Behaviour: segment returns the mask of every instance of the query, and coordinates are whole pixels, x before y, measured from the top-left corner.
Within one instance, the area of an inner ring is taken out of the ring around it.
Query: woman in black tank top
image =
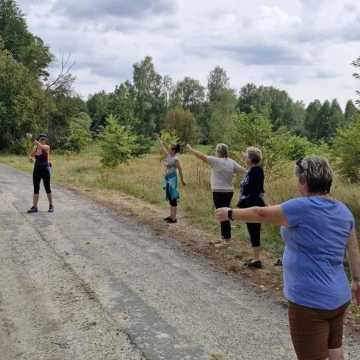
[[[39,193],[41,180],[43,180],[44,187],[46,191],[49,203],[49,212],[53,212],[54,208],[52,198],[51,187],[50,183],[51,177],[51,165],[49,161],[50,146],[48,144],[48,136],[45,134],[40,134],[39,139],[34,141],[34,147],[31,153],[30,157],[31,161],[35,160],[33,175],[34,194],[33,195],[33,205],[28,211],[28,213],[36,213],[38,210]]]

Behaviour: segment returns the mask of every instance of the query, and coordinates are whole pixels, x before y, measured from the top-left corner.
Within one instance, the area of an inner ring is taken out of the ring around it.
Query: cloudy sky
[[[112,91],[117,84],[132,77],[132,65],[148,55],[152,56],[158,72],[178,80],[188,76],[199,79],[205,86],[208,74],[216,65],[222,66],[228,73],[233,88],[237,89],[249,82],[266,85],[271,85],[287,90],[293,98],[309,102],[315,98],[324,99],[338,98],[342,104],[355,96],[355,90],[360,86],[352,77],[353,70],[350,62],[360,55],[360,0],[254,0],[248,1],[236,0],[17,0],[27,18],[30,30],[44,39],[58,57],[70,54],[76,63],[73,71],[77,78],[75,85],[76,91],[83,96],[102,90]]]

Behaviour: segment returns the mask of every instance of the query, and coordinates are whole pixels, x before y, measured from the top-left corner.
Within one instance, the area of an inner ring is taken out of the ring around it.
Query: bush
[[[64,146],[65,150],[79,153],[85,146],[89,144],[92,140],[90,130],[91,122],[91,118],[85,113],[81,113],[78,118],[73,118],[70,123],[69,130]]]
[[[337,134],[334,140],[333,145],[334,156],[337,161],[337,165],[342,175],[348,178],[352,182],[356,182],[360,181],[360,116],[357,116],[355,120],[347,127],[338,129]]]
[[[165,127],[167,131],[174,132],[176,134],[182,144],[188,144],[186,143],[195,144],[199,142],[200,136],[200,131],[196,120],[193,114],[189,110],[185,110],[181,107],[177,107],[167,112],[165,120]]]
[[[104,166],[109,167],[115,167],[122,163],[125,163],[134,156],[138,149],[137,145],[137,137],[131,133],[128,129],[124,127],[119,125],[117,117],[112,115],[109,115],[106,120],[106,126],[100,135],[101,153],[102,158],[101,161]]]
[[[32,146],[32,141],[26,138],[21,138],[23,139],[20,139],[11,144],[9,148],[10,153],[18,155],[27,155],[30,153]]]

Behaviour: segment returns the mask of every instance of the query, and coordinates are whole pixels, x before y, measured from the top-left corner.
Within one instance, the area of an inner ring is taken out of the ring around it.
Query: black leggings
[[[213,199],[215,207],[215,208],[230,207],[233,195],[233,192],[213,192]],[[224,240],[228,240],[231,239],[231,226],[230,221],[224,221],[226,222],[221,222],[221,235]]]
[[[48,167],[35,167],[33,172],[33,176],[34,194],[38,196],[40,189],[40,183],[42,179],[47,194],[50,194],[51,192],[50,180],[51,176],[50,175],[50,171]]]
[[[261,243],[260,235],[261,233],[261,224],[259,223],[246,223],[252,247],[260,247]],[[246,199],[240,200],[238,206],[240,208],[247,208],[257,206],[262,207],[266,206],[262,198],[258,198],[250,199],[252,198],[248,198]]]

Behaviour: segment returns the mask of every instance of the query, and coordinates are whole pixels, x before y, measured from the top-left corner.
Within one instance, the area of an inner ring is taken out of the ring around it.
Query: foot
[[[32,206],[32,207],[26,212],[30,214],[31,213],[37,213],[38,211],[37,207]]]
[[[244,264],[244,265],[249,268],[261,269],[263,266],[261,261],[259,260],[255,260],[251,259]]]
[[[283,264],[282,265],[282,261],[283,260],[279,259],[274,263],[274,266],[282,266]]]
[[[221,240],[213,244],[217,248],[227,247],[231,245],[231,239],[221,239]]]
[[[168,221],[172,219],[169,215],[168,217],[164,218],[163,220],[167,222]]]
[[[51,205],[50,204],[48,212],[51,213],[55,212],[54,211],[54,207],[55,206]]]
[[[177,223],[177,219],[173,219],[170,217],[169,219],[165,220],[167,223],[172,224]]]

